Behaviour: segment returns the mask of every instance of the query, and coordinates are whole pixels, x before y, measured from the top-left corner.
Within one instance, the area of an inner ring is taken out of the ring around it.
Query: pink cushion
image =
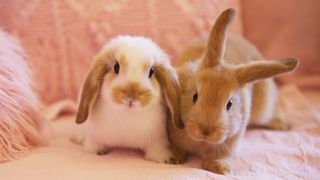
[[[296,0],[270,0],[266,1],[248,0],[242,0],[243,14],[244,33],[263,53],[267,58],[271,58],[291,56],[296,56],[300,58],[301,62],[300,66],[295,74],[290,76],[284,76],[279,79],[283,82],[292,81],[301,87],[310,88],[320,88],[320,68],[319,64],[320,60],[320,20],[319,16],[320,2],[319,0],[310,0],[306,1]]]
[[[37,86],[41,94],[42,99],[47,103],[51,103],[64,98],[76,98],[78,91],[89,68],[92,57],[107,40],[117,35],[122,34],[142,35],[150,37],[158,43],[175,59],[185,45],[192,39],[197,36],[207,33],[218,14],[227,7],[233,7],[239,10],[238,0],[227,0],[223,1],[217,0],[204,0],[200,1],[196,0],[142,0],[138,1],[130,0],[107,0],[93,1],[89,0],[75,1],[57,0],[53,1],[41,0],[37,1],[19,0],[0,0],[0,21],[7,30],[20,38],[30,57],[31,64],[38,82]],[[240,12],[238,11],[237,21],[232,28],[233,32],[241,33]]]
[[[0,163],[14,159],[20,156],[26,152],[32,147],[43,144],[43,139],[40,133],[40,128],[41,130],[43,120],[38,111],[39,107],[38,101],[30,85],[30,72],[24,60],[22,49],[16,41],[10,37],[0,29]]]
[[[223,176],[209,172],[200,168],[201,164],[200,159],[193,157],[188,160],[188,162],[182,165],[172,165],[152,162],[144,159],[142,153],[129,150],[121,150],[116,148],[108,154],[101,156],[84,152],[84,147],[71,143],[69,139],[77,125],[74,123],[75,115],[60,117],[52,122],[52,127],[55,136],[49,138],[50,146],[33,151],[30,155],[17,161],[10,163],[0,165],[0,176],[1,180],[22,180],[26,179],[37,180],[103,180],[134,179],[143,180],[147,179],[184,180],[256,180],[254,179],[275,180],[281,179],[294,180],[302,179],[309,180],[318,180],[320,176],[320,158],[319,154],[320,144],[320,128],[317,116],[317,111],[314,111],[314,107],[320,108],[320,97],[318,91],[312,99],[317,100],[316,106],[311,106],[309,102],[299,90],[293,85],[284,86],[280,91],[281,103],[287,118],[292,124],[292,130],[287,132],[267,130],[263,129],[249,129],[246,133],[236,158],[231,163],[233,174]]]

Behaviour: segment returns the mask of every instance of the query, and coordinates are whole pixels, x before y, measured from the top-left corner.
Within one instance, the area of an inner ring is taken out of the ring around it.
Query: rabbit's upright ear
[[[183,125],[180,119],[180,89],[176,72],[172,66],[168,65],[161,64],[157,64],[154,66],[154,70],[155,76],[160,85],[160,87],[164,95],[166,104],[170,112],[170,117],[168,117],[177,128],[181,128],[184,126]]]
[[[224,11],[220,14],[211,30],[207,44],[204,54],[202,62],[200,65],[200,70],[204,68],[210,68],[215,66],[221,63],[224,54],[226,43],[226,33],[228,25],[231,23],[234,18],[235,14],[235,10],[231,8]]]
[[[81,97],[76,118],[76,123],[79,124],[83,123],[88,117],[89,112],[90,108],[98,95],[101,87],[104,75],[111,69],[107,66],[106,62],[103,57],[98,55],[95,59],[95,61],[88,74],[82,88]]]
[[[299,62],[299,60],[295,58],[285,58],[287,59],[283,59],[275,61],[254,61],[248,64],[238,66],[236,70],[236,74],[238,81],[240,85],[254,81],[272,77],[277,75],[291,71],[293,71],[297,66]]]

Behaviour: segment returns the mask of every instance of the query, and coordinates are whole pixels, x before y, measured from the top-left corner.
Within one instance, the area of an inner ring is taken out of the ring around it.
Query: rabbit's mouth
[[[133,82],[127,85],[123,86],[119,86],[115,87],[112,91],[112,100],[117,104],[125,105],[126,107],[131,108],[135,107],[139,105],[143,107],[148,106],[151,102],[153,97],[151,92],[148,88],[142,87],[139,83]]]
[[[186,134],[193,140],[197,142],[206,142],[206,143],[214,145],[215,144],[220,144],[224,142],[227,138],[227,132],[222,128],[213,128],[215,129],[211,132],[207,131],[204,131],[199,128],[193,128],[189,126],[189,128],[187,125],[186,130]]]
[[[137,106],[137,102],[132,100],[128,100],[124,102],[125,106],[129,108],[135,108],[133,107]]]
[[[226,139],[227,138],[226,133],[224,130],[219,130],[211,134],[204,139],[206,139],[206,143],[207,142],[210,144],[219,144],[223,143]]]

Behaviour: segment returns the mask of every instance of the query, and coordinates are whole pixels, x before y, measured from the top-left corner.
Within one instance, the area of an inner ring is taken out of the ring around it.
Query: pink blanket
[[[293,123],[293,129],[288,132],[273,131],[261,129],[251,129],[247,131],[241,150],[233,165],[233,175],[223,176],[211,173],[201,169],[199,159],[195,158],[191,158],[189,162],[183,165],[174,165],[160,164],[144,160],[142,155],[138,152],[129,150],[114,150],[110,154],[103,156],[88,154],[83,151],[82,147],[71,143],[69,140],[72,130],[76,126],[74,122],[74,115],[61,115],[61,110],[64,110],[64,114],[74,111],[74,104],[69,101],[55,105],[48,109],[47,113],[49,118],[53,118],[60,113],[59,118],[54,118],[51,129],[50,146],[34,150],[32,153],[19,160],[0,165],[0,176],[1,180],[8,179],[78,179],[185,179],[224,179],[222,178],[234,179],[320,179],[320,122],[319,117],[320,113],[320,103],[311,105],[308,97],[314,102],[319,102],[320,98],[318,93],[309,93],[307,98],[293,85],[288,85],[281,88],[281,96],[282,104],[285,108],[288,119]]]

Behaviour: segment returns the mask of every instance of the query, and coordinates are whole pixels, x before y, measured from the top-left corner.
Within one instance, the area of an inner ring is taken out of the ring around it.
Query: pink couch
[[[7,179],[123,179],[286,179],[320,179],[320,173],[320,112],[319,93],[312,90],[319,88],[319,67],[318,62],[320,58],[319,52],[320,44],[318,18],[314,17],[320,4],[315,0],[310,0],[301,4],[296,0],[283,4],[275,0],[257,3],[253,0],[202,1],[190,0],[178,0],[132,1],[128,0],[76,1],[59,0],[55,1],[0,0],[0,26],[21,40],[29,56],[29,63],[33,69],[38,91],[42,100],[47,106],[44,112],[52,122],[48,132],[49,146],[35,149],[29,154],[21,159],[0,165],[0,179]],[[144,160],[142,155],[138,152],[127,150],[116,150],[105,156],[99,156],[85,153],[81,147],[70,142],[69,138],[75,126],[74,119],[76,97],[92,57],[106,40],[118,34],[126,33],[150,36],[158,43],[175,59],[187,43],[196,37],[206,34],[218,13],[230,6],[238,10],[236,23],[232,26],[232,32],[243,34],[257,44],[258,48],[269,58],[292,55],[301,57],[301,67],[293,77],[287,76],[280,79],[284,85],[280,89],[282,105],[286,111],[287,118],[293,123],[292,131],[285,132],[256,129],[251,129],[246,133],[241,150],[233,165],[234,174],[226,176],[217,175],[200,169],[199,159],[193,158],[185,165],[174,165],[160,164]],[[307,32],[301,30],[302,22],[308,24]]]

